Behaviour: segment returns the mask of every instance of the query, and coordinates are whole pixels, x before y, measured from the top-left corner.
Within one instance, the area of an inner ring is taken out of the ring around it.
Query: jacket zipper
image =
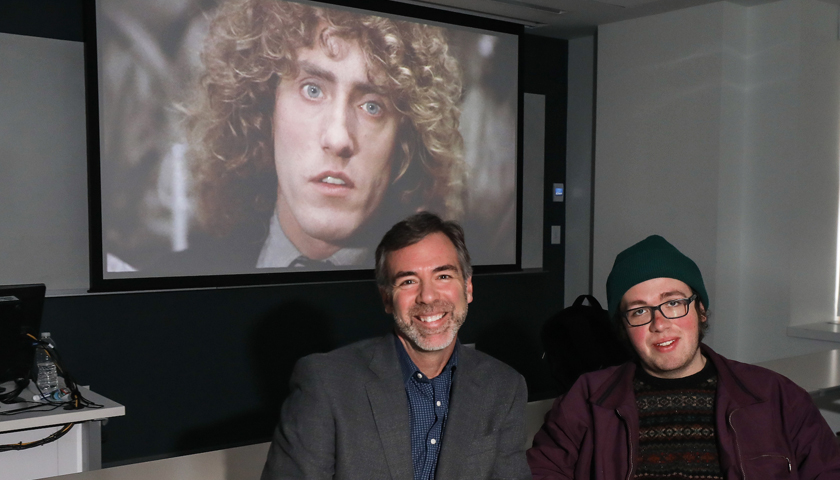
[[[622,416],[620,410],[616,409],[616,413],[621,420],[625,423],[625,428],[627,436],[627,440],[629,453],[628,459],[629,463],[629,468],[628,473],[626,479],[631,480],[632,475],[634,466],[633,461],[634,456],[632,446],[631,436],[630,431],[627,420]]]
[[[739,465],[745,480],[747,480],[746,472],[744,468],[743,463],[740,446],[738,439],[737,429],[735,428],[732,418],[735,412],[740,409],[736,409],[729,413],[728,422],[733,431],[733,436],[735,439],[735,443],[738,457]]]

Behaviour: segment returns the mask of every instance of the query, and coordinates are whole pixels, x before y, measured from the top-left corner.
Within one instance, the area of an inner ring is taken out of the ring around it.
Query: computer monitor
[[[46,289],[44,284],[0,286],[0,383],[14,380],[30,378],[34,360],[35,346],[32,338],[28,334],[38,339]]]

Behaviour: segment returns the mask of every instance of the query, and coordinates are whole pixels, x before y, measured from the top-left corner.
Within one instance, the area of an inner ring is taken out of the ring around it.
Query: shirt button
[[[430,443],[433,445],[437,443],[436,439],[431,439]]]
[[[439,400],[438,402],[437,400],[436,404],[439,408],[441,406],[441,402]]]
[[[418,373],[417,376],[420,380],[421,379],[423,378],[422,374]]]

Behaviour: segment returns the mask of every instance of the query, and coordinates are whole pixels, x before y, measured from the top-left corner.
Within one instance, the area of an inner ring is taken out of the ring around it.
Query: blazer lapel
[[[453,380],[450,403],[450,407],[443,435],[443,444],[438,461],[435,477],[439,479],[454,479],[459,478],[459,471],[465,449],[470,445],[475,437],[475,430],[479,423],[480,416],[485,414],[486,409],[480,381],[480,367],[477,363],[472,351],[467,347],[462,346],[459,353],[458,365]]]
[[[413,469],[410,440],[410,428],[408,414],[408,406],[404,384],[396,353],[393,335],[387,335],[377,346],[370,364],[371,369],[378,377],[365,385],[376,425],[392,478],[396,480],[413,478],[414,473]]]

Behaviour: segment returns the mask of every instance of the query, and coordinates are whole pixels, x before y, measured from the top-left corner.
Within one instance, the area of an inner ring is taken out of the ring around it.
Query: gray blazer
[[[413,480],[408,403],[393,334],[383,337],[362,341],[325,354],[313,354],[299,360],[290,379],[291,392],[281,408],[281,419],[275,432],[261,480],[295,479],[380,479]],[[531,474],[524,455],[525,433],[524,417],[527,392],[524,378],[504,363],[471,348],[461,348],[452,386],[450,408],[436,470],[436,479],[531,479]]]

